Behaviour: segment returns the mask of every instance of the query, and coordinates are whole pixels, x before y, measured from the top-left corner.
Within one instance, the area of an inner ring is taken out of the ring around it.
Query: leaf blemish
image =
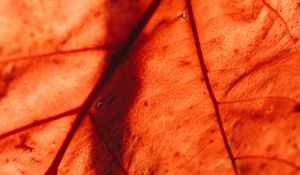
[[[266,163],[263,163],[259,165],[259,168],[262,170],[266,168]]]
[[[113,171],[111,170],[106,174],[109,175],[115,175]]]
[[[192,64],[188,61],[182,60],[180,62],[180,66],[186,66]]]
[[[108,104],[111,105],[114,101],[116,97],[112,97],[109,101]]]
[[[144,106],[148,106],[149,105],[147,101],[146,100],[143,104]]]
[[[20,144],[15,146],[15,148],[25,150],[23,151],[28,151],[32,152],[34,149],[34,148],[24,143],[22,143]]]
[[[300,112],[300,104],[297,104],[294,108],[295,113],[296,112]]]

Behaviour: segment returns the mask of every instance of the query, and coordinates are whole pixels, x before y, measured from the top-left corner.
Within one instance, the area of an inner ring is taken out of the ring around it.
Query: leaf
[[[299,103],[299,86],[300,82],[299,65],[300,47],[299,40],[299,6],[296,1],[231,1],[227,0],[207,1],[145,1],[141,2],[119,1],[109,2],[94,0],[87,3],[81,0],[43,2],[6,0],[0,3],[1,20],[0,41],[1,52],[0,91],[0,146],[0,174],[95,174],[99,175],[124,174],[294,174],[300,174]]]

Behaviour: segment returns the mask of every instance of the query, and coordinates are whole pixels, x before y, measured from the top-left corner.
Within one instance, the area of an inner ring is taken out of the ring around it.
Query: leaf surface
[[[0,3],[1,13],[0,48],[0,107],[0,174],[86,174],[90,175],[133,174],[275,174],[300,174],[299,99],[300,79],[299,68],[300,64],[299,21],[300,10],[298,1],[233,1],[229,0],[201,1],[141,1],[137,3],[129,1],[108,1],[94,0],[87,3],[83,0],[42,2],[5,0]]]

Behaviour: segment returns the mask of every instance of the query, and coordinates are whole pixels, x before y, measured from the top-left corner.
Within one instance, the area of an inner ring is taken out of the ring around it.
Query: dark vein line
[[[10,58],[0,57],[0,60],[4,60],[5,61],[0,61],[0,64],[7,64],[7,63],[19,61],[28,59],[32,60],[33,59],[38,59],[44,57],[48,57],[58,55],[68,54],[84,52],[90,51],[107,50],[112,50],[112,51],[118,48],[118,46],[112,46],[106,45],[108,46],[101,46],[89,47],[77,49],[63,50],[56,50],[52,52],[44,53],[37,54],[28,56],[12,57]]]
[[[286,28],[287,32],[287,33],[290,37],[292,39],[293,43],[297,43],[298,39],[292,35],[290,31],[287,23],[276,9],[275,9],[269,4],[264,0],[262,0],[262,1],[266,7],[268,7],[271,11],[275,13],[284,24]]]
[[[251,67],[244,72],[231,82],[230,83],[228,86],[229,88],[226,89],[223,96],[226,97],[227,97],[232,90],[240,84],[248,77],[266,68],[268,68],[271,66],[276,66],[283,62],[284,61],[290,60],[285,54],[283,51],[282,53],[280,53],[270,57],[270,58],[265,61],[260,62]]]
[[[78,107],[73,109],[72,109],[62,113],[52,116],[48,117],[48,118],[36,121],[28,125],[23,126],[19,128],[13,130],[0,135],[0,139],[3,139],[10,136],[18,133],[29,129],[46,123],[57,120],[61,118],[66,117],[73,114],[75,114],[81,109]]]
[[[238,175],[237,167],[236,164],[235,159],[229,145],[225,131],[223,126],[221,117],[219,109],[218,103],[215,96],[209,80],[208,74],[206,70],[207,70],[202,54],[200,43],[194,16],[190,0],[186,0],[186,3],[188,11],[190,15],[190,23],[192,30],[196,47],[199,60],[201,68],[202,73],[208,90],[210,96],[214,107],[217,120],[222,136],[225,146],[232,164],[235,174]]]
[[[128,175],[128,173],[124,166],[123,165],[114,153],[112,149],[111,149],[109,145],[104,138],[100,132],[97,128],[98,128],[96,122],[95,118],[93,114],[89,112],[89,115],[92,122],[94,126],[98,133],[99,134],[97,134],[100,139],[105,146],[108,151],[114,160],[121,169],[124,174],[127,175]]]
[[[82,105],[82,110],[78,114],[76,119],[72,127],[63,143],[58,152],[52,163],[48,169],[45,174],[48,175],[56,175],[58,167],[72,139],[83,120],[88,113],[94,102],[105,84],[109,81],[117,67],[127,59],[127,55],[129,50],[139,36],[145,26],[159,5],[161,1],[159,0],[154,0],[150,5],[145,14],[131,32],[120,50],[110,57],[110,58],[106,60],[107,62],[103,70],[103,75],[100,76],[98,81]]]
[[[291,98],[287,97],[274,96],[270,96],[268,97],[262,97],[256,98],[242,99],[238,100],[224,101],[220,101],[217,103],[222,104],[227,104],[240,103],[253,101],[264,100],[278,99],[282,100],[286,100],[294,103],[295,104],[299,103],[295,100]]]
[[[274,157],[260,156],[237,156],[236,158],[235,156],[236,160],[240,159],[238,160],[247,159],[263,159],[273,161],[280,163],[281,163],[285,164],[294,168],[298,171],[300,170],[300,166],[299,166],[294,163],[287,160]]]

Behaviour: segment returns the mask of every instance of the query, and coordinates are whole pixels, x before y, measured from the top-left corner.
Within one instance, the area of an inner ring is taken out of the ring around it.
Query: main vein
[[[153,14],[155,12],[161,1],[162,0],[156,0],[152,2],[142,18],[134,28],[128,36],[126,40],[120,50],[113,55],[108,59],[106,64],[103,70],[103,74],[99,78],[96,84],[82,105],[82,110],[78,114],[74,123],[58,152],[52,163],[45,174],[48,175],[56,175],[58,167],[75,133],[92,106],[97,97],[107,82],[109,81],[117,67],[128,58],[126,56],[129,50],[134,43]]]

